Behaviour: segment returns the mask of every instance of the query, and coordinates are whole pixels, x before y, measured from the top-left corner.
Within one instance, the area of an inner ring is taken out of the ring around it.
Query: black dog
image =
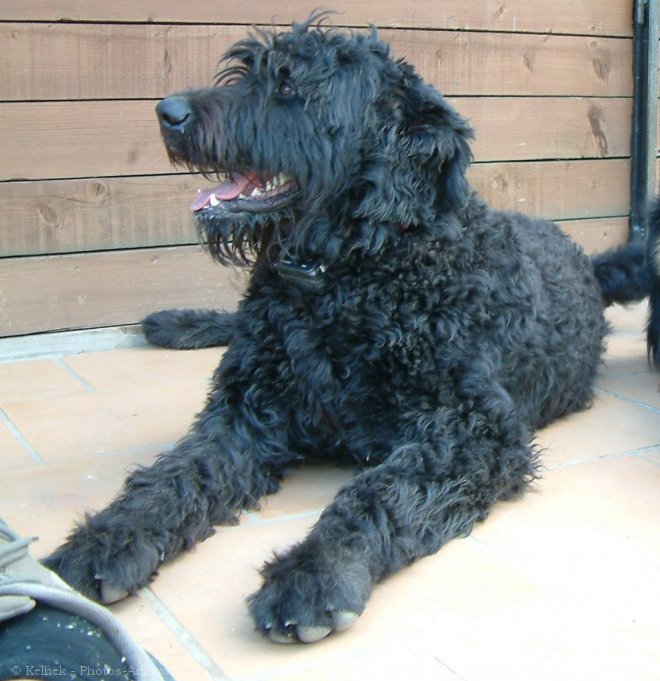
[[[647,220],[647,262],[649,279],[650,299],[649,303],[650,313],[647,328],[647,347],[649,357],[656,368],[660,368],[660,198],[656,198],[652,205]]]
[[[491,210],[468,188],[471,128],[406,62],[393,60],[378,37],[322,28],[311,19],[283,34],[263,32],[234,46],[216,87],[167,98],[156,107],[164,140],[172,161],[222,181],[199,194],[192,205],[199,230],[217,260],[252,263],[252,278],[237,313],[166,313],[149,319],[144,326],[155,343],[193,348],[232,341],[214,377],[207,404],[186,437],[151,467],[133,472],[112,505],[85,520],[47,562],[89,596],[109,603],[145,585],[161,563],[210,535],[215,524],[228,523],[277,488],[286,471],[307,460],[345,460],[361,469],[324,512],[307,538],[265,566],[263,587],[248,600],[257,628],[276,641],[315,641],[350,626],[363,611],[374,584],[474,527],[498,500],[519,496],[539,474],[538,456],[531,442],[535,429],[589,404],[606,331],[604,304],[645,295],[640,284],[601,292],[631,259],[601,258],[596,276],[592,262],[554,224]]]

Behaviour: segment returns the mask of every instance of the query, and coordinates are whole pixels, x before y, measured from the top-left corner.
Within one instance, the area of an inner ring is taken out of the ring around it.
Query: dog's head
[[[162,135],[171,160],[220,182],[200,192],[192,205],[198,229],[217,259],[245,261],[268,250],[312,254],[331,262],[351,251],[374,252],[390,239],[402,238],[410,230],[442,230],[441,216],[467,202],[469,191],[465,174],[471,159],[469,146],[472,130],[435,89],[423,82],[405,61],[394,61],[374,30],[365,35],[324,27],[318,15],[284,33],[255,30],[253,36],[234,45],[225,56],[228,65],[219,74],[214,88],[187,92],[162,100],[157,107]]]

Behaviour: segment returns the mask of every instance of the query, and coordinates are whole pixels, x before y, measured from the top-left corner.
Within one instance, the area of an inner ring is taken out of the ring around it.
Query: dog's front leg
[[[260,590],[249,598],[249,608],[258,628],[276,642],[313,642],[353,624],[364,609],[373,585],[418,558],[434,553],[451,538],[468,534],[477,520],[485,517],[495,500],[520,492],[533,476],[535,454],[528,445],[511,443],[504,448],[489,438],[470,440],[466,438],[457,446],[432,448],[425,444],[414,443],[400,447],[386,462],[359,474],[339,492],[333,504],[325,510],[307,538],[285,554],[278,556],[263,569],[264,584]]]
[[[255,506],[261,496],[276,489],[278,482],[278,469],[259,462],[257,454],[246,446],[239,446],[226,429],[217,424],[219,419],[210,418],[204,422],[201,418],[195,428],[170,451],[160,456],[152,466],[136,470],[129,475],[119,496],[106,508],[95,514],[87,516],[85,521],[74,530],[65,543],[43,562],[88,597],[107,603],[115,601],[145,585],[161,564],[213,533],[213,525],[234,522],[242,509]]]

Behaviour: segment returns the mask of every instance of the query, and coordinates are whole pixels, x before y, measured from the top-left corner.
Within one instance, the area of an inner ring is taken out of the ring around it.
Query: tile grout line
[[[660,409],[639,400],[627,396],[621,393],[601,387],[595,387],[593,392],[600,394],[613,397],[625,402],[644,409],[656,415],[660,415]]]
[[[62,369],[83,388],[86,392],[91,393],[97,392],[95,388],[84,379],[79,373],[66,363],[60,355],[56,355],[49,358],[53,362]]]
[[[154,593],[149,587],[139,590],[139,596],[145,599],[168,628],[196,661],[208,671],[213,681],[230,681],[230,679],[206,652],[196,639],[191,635],[172,612]]]
[[[34,463],[44,463],[44,460],[38,452],[33,447],[12,421],[3,409],[0,406],[0,421],[9,431],[18,443],[28,454]]]
[[[659,443],[635,449],[627,450],[623,450],[595,456],[591,458],[583,459],[578,459],[549,466],[544,466],[544,471],[551,471],[574,466],[592,463],[596,463],[605,460],[623,457],[640,457],[653,463],[658,463],[644,455],[646,452],[658,449],[660,442]]]
[[[453,669],[439,658],[437,655],[432,655],[432,659],[439,663],[442,667],[448,671],[454,676],[455,676],[457,681],[466,681],[465,677],[464,677]]]
[[[657,467],[660,467],[660,461],[657,460],[645,455],[643,453],[636,456],[640,459]]]

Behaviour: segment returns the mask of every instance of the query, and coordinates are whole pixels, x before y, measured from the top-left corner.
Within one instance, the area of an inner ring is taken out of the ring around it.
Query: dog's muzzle
[[[169,132],[175,130],[183,133],[183,131],[192,118],[192,110],[186,98],[181,96],[172,96],[164,99],[159,102],[156,107],[156,112],[160,126],[163,132]]]

